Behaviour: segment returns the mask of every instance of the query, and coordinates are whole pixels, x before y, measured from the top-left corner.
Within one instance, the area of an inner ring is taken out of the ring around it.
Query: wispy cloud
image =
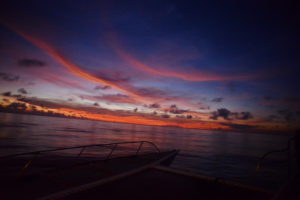
[[[126,76],[123,74],[119,72],[108,72],[104,73],[100,72],[98,72],[94,75],[97,77],[107,81],[111,83],[114,83],[119,85],[123,83],[128,83],[130,81],[130,77]]]
[[[211,102],[218,103],[222,102],[224,98],[220,97],[216,98],[215,98],[211,100]]]
[[[259,77],[261,75],[255,74],[233,75],[224,75],[216,74],[208,72],[196,70],[190,70],[189,72],[183,71],[177,71],[172,67],[165,67],[160,65],[159,69],[148,65],[134,57],[134,56],[127,51],[125,49],[121,44],[116,33],[114,31],[110,31],[107,35],[108,41],[111,47],[115,52],[119,56],[133,67],[139,70],[147,73],[161,76],[166,77],[177,78],[182,80],[195,82],[212,81],[218,81],[241,80],[247,80]]]
[[[110,88],[109,86],[101,86],[97,85],[99,86],[95,86],[94,89],[95,90],[106,90]]]
[[[68,76],[64,76],[64,73],[60,71],[56,72],[53,72],[49,70],[32,70],[31,69],[30,74],[35,76],[38,79],[43,80],[61,87],[66,88],[75,88],[83,91],[92,92],[92,90],[89,90],[84,87],[77,81],[67,77]]]
[[[134,99],[127,95],[120,94],[116,94],[114,95],[104,95],[100,96],[84,95],[80,95],[79,97],[83,99],[87,99],[93,101],[103,101],[117,103],[130,103],[132,104],[137,103]]]
[[[14,26],[5,24],[8,27],[22,37],[37,47],[41,49],[62,66],[69,72],[74,75],[83,79],[96,83],[103,85],[109,86],[114,89],[118,90],[135,98],[141,101],[147,101],[143,97],[135,93],[112,82],[96,76],[84,70],[78,66],[70,60],[64,57],[56,48],[45,42],[28,34],[24,32],[19,30],[15,27]]]
[[[0,73],[0,80],[6,81],[10,82],[17,81],[20,79],[19,75],[15,75],[7,73],[1,72]]]

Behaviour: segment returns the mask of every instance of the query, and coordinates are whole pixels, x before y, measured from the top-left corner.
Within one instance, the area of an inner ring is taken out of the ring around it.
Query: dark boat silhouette
[[[204,199],[251,199],[255,200],[264,199],[272,199],[274,194],[259,188],[252,187],[234,183],[220,179],[211,178],[188,172],[168,167],[172,162],[179,150],[160,151],[157,146],[153,143],[145,141],[137,141],[135,142],[127,142],[89,145],[55,149],[46,150],[12,155],[1,157],[1,170],[0,174],[1,182],[1,199],[88,199]],[[106,153],[102,153],[94,149],[100,149]],[[72,151],[67,153],[62,154],[63,151]],[[75,157],[69,156],[74,154],[76,152]]]

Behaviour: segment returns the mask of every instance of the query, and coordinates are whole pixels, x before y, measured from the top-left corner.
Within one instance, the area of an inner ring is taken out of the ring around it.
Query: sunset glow
[[[213,7],[199,11],[183,3],[166,3],[157,4],[149,2],[142,5],[135,3],[131,7],[121,2],[117,3],[97,2],[92,1],[86,8],[79,3],[63,5],[60,10],[51,2],[47,8],[40,4],[20,3],[17,6],[8,2],[5,9],[1,9],[0,22],[1,43],[0,50],[0,99],[1,111],[8,112],[80,118],[94,120],[160,126],[174,126],[184,128],[248,131],[258,130],[263,131],[289,131],[299,128],[299,86],[298,82],[299,70],[293,31],[293,24],[282,24],[256,19],[251,19],[244,16],[240,17],[239,12],[248,13],[254,12],[246,7],[229,12],[223,15],[209,12]],[[269,16],[276,18],[277,14],[270,11]],[[36,11],[39,18],[32,16]],[[265,31],[264,26],[271,26]]]

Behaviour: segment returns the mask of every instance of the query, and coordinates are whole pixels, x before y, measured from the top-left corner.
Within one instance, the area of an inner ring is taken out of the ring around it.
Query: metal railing
[[[148,141],[132,141],[128,142],[121,142],[104,144],[100,144],[84,145],[80,146],[68,147],[52,149],[36,151],[23,153],[13,154],[4,156],[0,156],[0,160],[3,159],[8,159],[16,157],[23,156],[32,155],[33,157],[21,168],[20,173],[23,174],[32,164],[38,157],[40,155],[44,153],[54,152],[67,150],[76,149],[80,149],[79,153],[74,157],[78,158],[82,155],[86,149],[94,147],[102,147],[111,149],[107,155],[104,160],[108,160],[112,157],[113,153],[117,148],[118,146],[128,144],[139,144],[134,154],[135,155],[137,156],[141,150],[144,144],[145,143],[149,144],[153,147],[155,151],[159,153],[161,152],[157,146],[153,143]]]
[[[293,137],[289,139],[286,147],[282,149],[277,150],[273,150],[266,153],[262,156],[261,157],[258,162],[256,166],[256,171],[260,171],[262,167],[262,165],[266,158],[271,155],[276,153],[280,153],[287,152],[288,171],[288,178],[291,178],[291,166],[292,148],[292,144],[291,144],[294,139],[295,141],[295,137]]]

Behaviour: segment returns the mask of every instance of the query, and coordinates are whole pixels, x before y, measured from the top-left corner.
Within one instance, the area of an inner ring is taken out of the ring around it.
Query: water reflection
[[[187,169],[203,173],[209,176],[219,177],[223,177],[227,179],[245,182],[245,177],[254,177],[258,174],[253,175],[256,162],[261,155],[270,150],[284,148],[289,137],[285,136],[256,134],[254,133],[240,133],[204,130],[191,130],[172,127],[161,127],[125,124],[84,120],[40,116],[0,113],[1,120],[0,127],[0,155],[29,151],[33,151],[50,148],[54,148],[103,143],[144,140],[153,142],[158,145],[160,149],[179,149],[180,153],[173,164],[173,167]],[[263,187],[268,182],[277,179],[284,175],[281,168],[277,168],[269,165],[266,171],[272,172],[273,176],[269,177],[261,176]],[[278,155],[272,159],[278,159],[286,155]],[[274,176],[274,174],[279,174],[279,176]]]

